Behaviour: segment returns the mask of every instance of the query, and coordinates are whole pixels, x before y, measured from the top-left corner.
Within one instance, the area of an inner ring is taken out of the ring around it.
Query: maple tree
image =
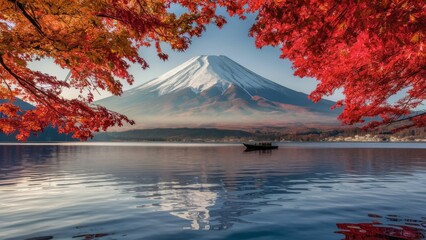
[[[24,140],[32,133],[39,132],[49,126],[56,127],[60,133],[73,133],[73,137],[84,140],[92,136],[93,132],[103,130],[115,125],[121,126],[124,122],[133,123],[127,117],[99,106],[93,105],[93,92],[99,89],[108,91],[115,95],[120,95],[122,91],[121,81],[133,82],[133,78],[128,71],[130,64],[135,63],[140,64],[142,68],[147,68],[148,64],[138,53],[139,48],[154,45],[160,58],[167,59],[167,55],[161,50],[161,43],[168,43],[173,50],[182,51],[188,47],[191,37],[200,36],[206,24],[213,23],[220,27],[225,23],[224,18],[215,14],[217,5],[202,1],[168,0],[0,0],[0,99],[9,100],[0,105],[0,130],[8,134],[17,133],[17,139]],[[53,59],[57,65],[70,71],[64,80],[29,68],[27,63],[46,58]],[[24,111],[14,103],[16,96],[36,105],[34,109]],[[79,89],[82,95],[75,99],[66,99],[61,96],[62,92],[69,88]],[[178,4],[186,9],[183,14],[177,15],[170,11],[171,4]]]
[[[133,77],[127,72],[131,63],[138,63],[144,68],[149,66],[138,53],[139,48],[154,45],[160,58],[167,59],[167,55],[161,50],[161,43],[168,43],[174,50],[182,51],[189,47],[191,37],[200,36],[206,25],[213,22],[220,27],[225,23],[225,19],[216,13],[217,7],[225,7],[231,15],[237,15],[244,19],[246,13],[258,14],[249,34],[255,37],[257,48],[269,45],[282,48],[282,57],[291,60],[298,76],[315,78],[320,82],[310,97],[315,102],[339,89],[343,89],[345,99],[336,103],[336,107],[343,106],[345,111],[338,117],[346,124],[353,124],[378,116],[383,120],[370,122],[368,126],[372,127],[395,121],[401,116],[408,115],[426,99],[425,56],[424,51],[425,41],[426,9],[423,1],[409,0],[359,0],[355,1],[313,0],[215,0],[9,0],[0,0],[0,99],[8,99],[12,102],[0,104],[0,130],[7,133],[19,132],[17,139],[25,140],[31,132],[39,132],[51,124],[63,133],[73,133],[76,138],[87,139],[93,132],[126,122],[133,123],[127,117],[93,104],[93,91],[106,90],[120,96],[122,89],[121,81],[133,82]],[[51,58],[62,68],[69,70],[69,75],[63,80],[41,72],[31,70],[27,63],[44,58]],[[426,126],[426,114],[409,117],[409,122],[403,127]],[[13,103],[15,96],[35,104],[35,108],[25,112]],[[64,99],[60,93],[69,88],[78,88],[82,93],[78,99]],[[406,91],[405,97],[394,103],[389,103],[389,98],[401,91]],[[177,5],[185,9],[183,14],[177,15],[170,10],[171,5]]]
[[[291,59],[296,75],[302,77],[315,77],[319,82],[316,89],[310,94],[310,98],[315,102],[341,88],[346,98],[337,102],[336,107],[344,107],[343,113],[338,117],[346,124],[354,124],[370,119],[367,127],[371,128],[401,120],[401,116],[408,116],[400,128],[426,125],[426,113],[413,115],[412,110],[421,105],[426,98],[426,58],[425,54],[426,24],[426,6],[424,1],[410,0],[373,0],[339,1],[331,0],[259,1],[241,0],[242,4],[248,4],[248,11],[258,12],[257,20],[249,33],[256,38],[256,47],[262,47],[268,45],[280,47],[282,51],[281,57]],[[390,97],[405,91],[405,95],[395,103],[389,101]],[[245,9],[240,8],[238,14]]]

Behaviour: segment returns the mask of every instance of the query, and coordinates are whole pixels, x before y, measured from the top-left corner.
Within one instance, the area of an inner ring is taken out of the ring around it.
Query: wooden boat
[[[275,145],[274,144],[273,146],[271,142],[258,142],[254,143],[243,143],[247,150],[263,150],[272,149],[276,149],[279,147]]]

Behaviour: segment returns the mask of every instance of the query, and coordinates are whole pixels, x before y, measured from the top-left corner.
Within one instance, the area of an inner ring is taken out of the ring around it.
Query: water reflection
[[[134,197],[139,198],[145,198],[155,202],[149,206],[143,205],[139,206],[140,208],[145,207],[152,207],[157,208],[162,211],[168,211],[171,215],[190,221],[190,226],[183,227],[184,229],[201,230],[210,230],[210,211],[208,208],[215,205],[218,194],[209,190],[209,188],[215,185],[209,184],[190,184],[183,186],[176,182],[171,183],[159,183],[156,190],[146,188],[138,189],[138,194]]]
[[[58,147],[56,146],[44,147],[46,146],[30,146],[24,147],[17,145],[6,146],[4,145],[0,145],[0,166],[2,171],[5,171],[9,169],[17,169],[20,167],[25,167],[25,165],[32,167],[36,165],[42,165],[55,159],[57,159]]]
[[[36,170],[47,175],[52,172],[56,172],[51,168],[57,164],[58,164],[57,154],[59,149],[55,146],[49,147],[33,147],[29,146],[24,148],[16,145],[12,146],[4,146],[0,145],[0,187],[7,185],[13,185],[18,182],[14,180],[24,177],[32,171]],[[43,177],[39,175],[40,179],[38,180],[43,180]]]
[[[227,238],[226,233],[236,234],[240,231],[255,231],[260,234],[276,234],[270,240],[284,235],[288,239],[307,239],[311,236],[321,236],[316,239],[333,239],[340,235],[330,236],[338,221],[339,233],[350,239],[378,239],[377,231],[383,230],[385,236],[397,238],[389,233],[395,227],[404,233],[424,222],[402,221],[400,217],[384,216],[380,226],[377,222],[369,223],[363,216],[365,211],[383,213],[400,211],[410,216],[426,206],[426,193],[423,189],[426,182],[426,149],[379,149],[311,148],[289,147],[267,152],[242,152],[243,148],[235,146],[204,147],[175,146],[0,146],[0,220],[9,219],[0,223],[0,239],[22,239],[40,236],[53,236],[60,239],[74,236],[81,238],[98,234],[117,239],[166,239],[179,234],[186,234],[188,230],[223,230],[210,235],[204,235],[206,231],[192,231],[181,239]],[[348,219],[357,219],[358,224],[347,224]],[[398,227],[383,222],[390,222],[396,218]],[[377,235],[358,235],[370,231]],[[411,202],[405,206],[400,205],[404,202]],[[155,228],[163,229],[160,234]]]
[[[272,151],[276,151],[278,149],[261,149],[263,150],[255,149],[245,149],[244,152],[247,153],[258,153],[259,155],[264,154],[272,154]]]
[[[344,240],[387,240],[391,239],[396,240],[419,240],[425,238],[426,226],[426,218],[416,219],[405,218],[395,215],[388,215],[384,218],[376,214],[370,214],[368,216],[375,219],[370,223],[340,223],[336,224],[339,229],[336,233],[342,234],[345,236]],[[398,224],[392,223],[394,222],[398,222]]]

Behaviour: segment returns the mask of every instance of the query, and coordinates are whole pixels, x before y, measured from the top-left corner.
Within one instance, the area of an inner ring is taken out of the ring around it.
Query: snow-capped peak
[[[240,65],[227,57],[221,55],[217,56],[213,55],[204,55],[202,56],[194,57],[177,67],[154,79],[133,89],[133,91],[149,90],[151,92],[158,92],[159,95],[163,95],[181,90],[187,88],[189,88],[196,93],[198,93],[211,88],[212,87],[216,87],[223,91],[234,85],[241,87],[249,93],[250,89],[257,88],[272,88],[276,87],[276,84],[262,77]]]
[[[292,90],[268,80],[243,67],[225,56],[201,56],[195,57],[157,78],[130,90],[126,91],[119,97],[115,96],[100,100],[96,103],[115,111],[122,113],[139,122],[138,128],[179,127],[213,127],[224,126],[232,128],[239,127],[243,124],[247,126],[274,126],[278,123],[288,127],[288,123],[328,123],[336,116],[329,110],[333,103],[329,101],[322,101],[316,104],[312,103],[305,94]]]

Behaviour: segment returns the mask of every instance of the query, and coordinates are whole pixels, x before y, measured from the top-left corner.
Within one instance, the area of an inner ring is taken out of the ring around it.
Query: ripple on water
[[[239,145],[211,146],[126,145],[116,146],[110,144],[106,146],[74,145],[54,146],[0,146],[0,151],[4,156],[0,162],[0,239],[195,239],[343,239],[400,239],[421,239],[425,237],[426,214],[424,210],[426,205],[426,149],[410,148],[344,148],[340,145],[336,148],[300,145],[281,148],[268,154],[244,153]]]

